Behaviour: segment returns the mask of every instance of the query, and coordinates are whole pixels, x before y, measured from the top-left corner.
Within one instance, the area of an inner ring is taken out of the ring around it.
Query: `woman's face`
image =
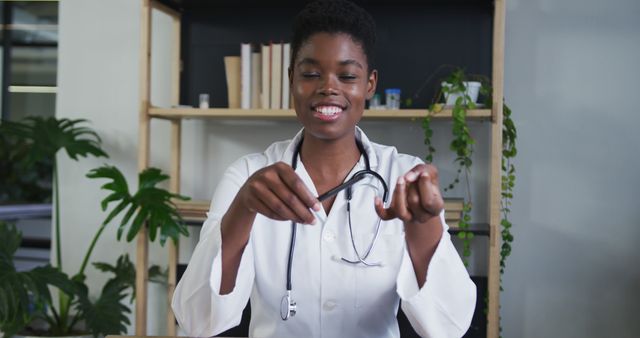
[[[315,33],[300,48],[289,74],[295,109],[298,119],[304,126],[306,132],[317,138],[325,140],[333,140],[349,137],[353,137],[355,126],[362,116],[366,101],[375,93],[377,74],[375,70],[368,74],[368,63],[362,47],[354,42],[348,34]]]

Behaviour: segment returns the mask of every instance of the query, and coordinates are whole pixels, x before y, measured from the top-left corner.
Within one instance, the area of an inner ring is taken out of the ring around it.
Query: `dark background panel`
[[[363,2],[363,6],[370,12],[376,21],[378,38],[377,53],[377,67],[379,74],[378,93],[383,94],[385,88],[401,88],[403,98],[413,96],[428,76],[442,65],[449,64],[463,67],[470,73],[491,75],[492,17],[493,6],[485,1],[459,2],[452,4],[402,4],[386,5],[379,2]],[[223,3],[218,5],[184,7],[183,12],[183,43],[182,56],[184,65],[181,84],[181,104],[196,105],[199,93],[209,93],[211,107],[227,107],[227,102],[223,56],[239,55],[241,42],[250,42],[256,45],[272,42],[289,42],[292,21],[295,15],[304,6],[304,2],[263,5],[242,3],[228,6]],[[448,73],[444,70],[432,79],[414,102],[414,107],[426,107],[433,96],[440,79]]]

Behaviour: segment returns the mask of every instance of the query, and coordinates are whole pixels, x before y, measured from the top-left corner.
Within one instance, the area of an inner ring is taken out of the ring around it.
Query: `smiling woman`
[[[451,242],[444,219],[443,200],[440,192],[437,169],[413,156],[398,153],[394,147],[372,143],[357,125],[363,114],[366,100],[375,92],[378,74],[374,67],[375,23],[367,12],[349,1],[317,1],[308,5],[295,19],[292,43],[292,58],[289,76],[297,117],[304,128],[291,140],[274,143],[262,153],[245,156],[230,166],[222,178],[190,263],[175,292],[172,304],[178,322],[189,336],[211,336],[237,325],[247,301],[251,299],[253,313],[249,336],[284,337],[400,337],[396,316],[400,303],[415,330],[422,336],[462,336],[469,326],[475,305],[475,287]],[[375,276],[375,281],[368,282],[367,276]]]

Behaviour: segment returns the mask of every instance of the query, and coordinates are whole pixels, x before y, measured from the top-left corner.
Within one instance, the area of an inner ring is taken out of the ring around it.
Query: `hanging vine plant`
[[[500,289],[502,292],[502,276],[506,267],[506,259],[511,253],[511,244],[514,238],[511,232],[512,224],[509,218],[513,196],[513,191],[515,184],[515,167],[512,161],[517,154],[516,142],[517,136],[517,131],[511,116],[511,110],[507,105],[503,103],[502,157],[501,166],[502,173],[501,182],[501,211],[502,215],[501,224],[502,228],[501,233],[502,241],[500,265]]]
[[[433,131],[431,127],[431,121],[432,115],[442,110],[443,105],[439,103],[440,99],[454,95],[458,95],[452,107],[452,130],[453,138],[450,144],[450,150],[457,154],[454,161],[457,165],[456,176],[452,181],[444,186],[445,193],[451,190],[463,180],[467,187],[467,197],[463,204],[462,213],[458,225],[460,231],[457,235],[463,242],[463,252],[462,256],[464,264],[468,266],[468,259],[471,254],[471,243],[475,236],[474,233],[470,232],[472,203],[471,197],[470,178],[475,141],[471,135],[467,122],[467,111],[476,107],[474,100],[467,94],[464,70],[457,68],[443,82],[444,84],[434,98],[433,102],[429,108],[429,112],[422,122],[425,136],[423,141],[427,147],[426,162],[432,162],[435,149],[431,142]]]
[[[471,244],[475,236],[473,232],[469,231],[471,223],[471,212],[473,204],[471,198],[470,178],[475,141],[472,137],[467,123],[468,109],[476,109],[476,104],[468,94],[465,81],[471,79],[481,83],[479,91],[480,95],[485,98],[485,107],[491,108],[492,88],[489,80],[486,76],[476,75],[466,75],[463,69],[449,65],[445,65],[437,68],[436,73],[444,68],[451,68],[455,69],[442,81],[448,85],[443,86],[435,95],[429,108],[429,113],[422,119],[422,127],[424,131],[424,142],[427,149],[426,162],[431,163],[436,150],[432,143],[433,131],[431,124],[433,115],[440,112],[444,107],[441,101],[451,95],[458,95],[453,104],[450,108],[452,112],[452,130],[453,138],[450,144],[450,150],[457,154],[454,162],[458,165],[455,178],[448,184],[444,185],[444,192],[450,191],[464,179],[467,195],[463,204],[462,214],[458,226],[461,231],[457,235],[462,241],[463,247],[462,258],[466,266],[471,253]],[[501,231],[502,243],[500,261],[501,279],[506,265],[506,259],[510,255],[513,238],[511,231],[512,224],[509,218],[511,203],[515,181],[515,167],[511,161],[517,155],[516,144],[516,128],[511,116],[511,109],[503,102],[503,126],[502,135],[503,141],[501,167]],[[432,79],[433,75],[426,80]]]

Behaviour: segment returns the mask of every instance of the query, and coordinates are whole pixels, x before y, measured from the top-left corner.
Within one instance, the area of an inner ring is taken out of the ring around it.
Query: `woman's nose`
[[[337,95],[338,93],[338,88],[339,82],[337,81],[337,77],[330,75],[323,77],[317,92],[322,95]]]

